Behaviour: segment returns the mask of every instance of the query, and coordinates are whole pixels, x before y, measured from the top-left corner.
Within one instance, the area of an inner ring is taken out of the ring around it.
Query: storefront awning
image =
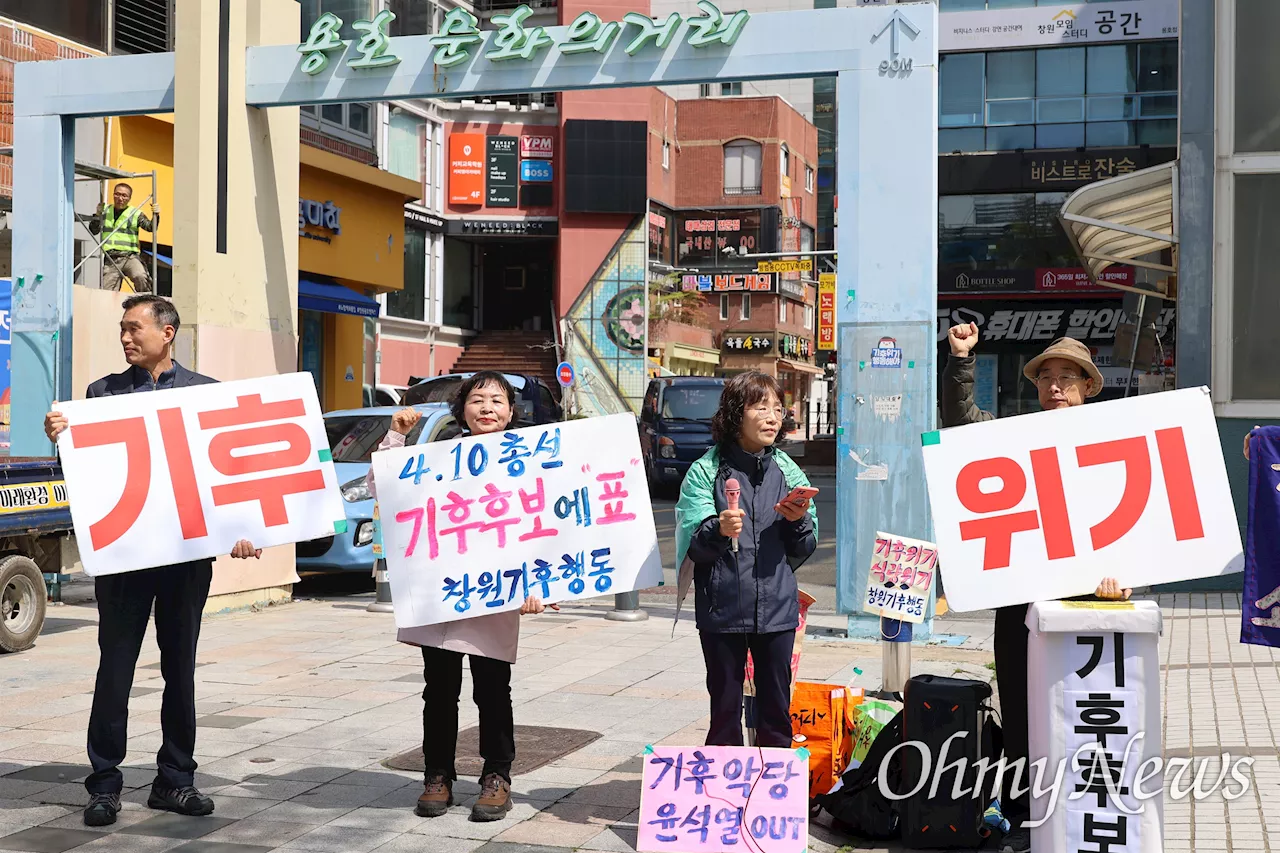
[[[1070,195],[1061,208],[1059,218],[1092,283],[1098,286],[1101,272],[1113,264],[1126,264],[1168,273],[1176,273],[1176,267],[1143,258],[1178,244],[1177,227],[1177,196],[1178,162],[1172,162],[1089,184]],[[1108,284],[1119,289],[1148,293],[1152,290]]]
[[[781,368],[816,375],[821,375],[825,373],[824,369],[808,364],[787,359],[779,358],[778,363]]]
[[[379,317],[381,307],[377,301],[341,285],[300,279],[298,287],[298,308],[329,313],[369,317]]]
[[[720,351],[683,344],[671,344],[671,360],[683,360],[718,365],[720,361]]]

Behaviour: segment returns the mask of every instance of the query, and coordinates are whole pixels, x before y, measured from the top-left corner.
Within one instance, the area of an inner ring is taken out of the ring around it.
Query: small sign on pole
[[[557,367],[556,372],[557,380],[562,388],[569,388],[573,383],[575,376],[574,370],[571,364],[567,362],[561,362]]]

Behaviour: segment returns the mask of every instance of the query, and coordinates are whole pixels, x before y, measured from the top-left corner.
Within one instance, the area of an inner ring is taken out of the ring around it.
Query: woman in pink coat
[[[514,722],[510,687],[512,664],[516,661],[521,614],[542,612],[545,608],[537,597],[530,596],[519,611],[507,611],[458,621],[398,630],[397,640],[421,647],[424,665],[423,753],[425,762],[424,791],[414,808],[419,817],[442,817],[454,803],[452,784],[458,778],[454,766],[458,733],[458,704],[461,692],[463,656],[469,657],[474,686],[473,698],[479,708],[480,752],[484,760],[480,796],[472,809],[471,820],[482,822],[501,820],[511,809],[511,769],[515,754]],[[452,404],[452,415],[473,436],[507,430],[513,423],[515,391],[502,374],[485,370],[465,380]],[[396,413],[378,451],[401,447],[422,414],[409,406]],[[371,468],[367,480],[372,494],[377,495]]]

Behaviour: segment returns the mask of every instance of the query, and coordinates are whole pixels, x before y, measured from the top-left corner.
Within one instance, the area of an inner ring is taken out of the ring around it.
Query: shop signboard
[[[770,333],[745,333],[725,334],[722,344],[722,349],[728,352],[733,352],[745,354],[771,354],[774,349],[774,336]]]
[[[1179,4],[1168,0],[1118,0],[1107,2],[1042,5],[1036,7],[1006,8],[944,13],[939,16],[939,51],[945,52],[1027,47],[1069,46],[1099,43],[1167,39],[1177,39],[1179,35]]]
[[[1109,288],[1099,285],[1094,285],[1089,279],[1087,272],[1082,268],[1040,268],[1035,271],[1035,290],[1043,292],[1107,292]],[[1126,287],[1135,287],[1134,268],[1126,266],[1113,266],[1103,270],[1099,277],[1100,281]]]
[[[836,337],[835,333],[836,319],[836,273],[821,273],[819,277],[818,300],[818,333],[817,348],[821,350],[834,351],[836,347]]]
[[[728,292],[777,293],[777,275],[772,273],[749,273],[688,274],[682,275],[682,290],[686,292],[696,291],[721,293]]]
[[[992,152],[979,157],[943,155],[939,157],[939,187],[941,195],[1030,191],[1035,192],[1067,192],[1094,182],[1130,173],[1177,159],[1177,147],[1135,147],[1091,148],[1086,151],[1048,151]]]
[[[489,136],[486,140],[486,186],[487,190],[486,203],[488,207],[517,207],[518,138],[509,136]]]
[[[449,136],[449,204],[454,205],[481,205],[484,198],[484,165],[483,154],[485,139],[483,134],[455,134]]]
[[[945,344],[948,330],[953,324],[974,323],[979,327],[981,349],[1008,349],[1012,346],[1028,344],[1044,346],[1059,337],[1072,337],[1090,346],[1113,343],[1116,329],[1126,318],[1120,300],[1094,299],[1086,302],[1029,300],[1019,301],[975,301],[943,304],[938,310],[937,340],[941,346]],[[1175,325],[1175,308],[1170,304],[1158,311],[1155,328],[1162,339],[1172,331]]]
[[[781,293],[803,303],[806,295],[804,282],[797,280],[790,280],[782,277],[779,281],[779,287]]]
[[[520,182],[525,183],[550,183],[553,179],[553,172],[552,163],[547,160],[521,160],[520,165]]]
[[[520,140],[520,158],[525,159],[532,158],[549,159],[554,158],[554,137],[543,135],[521,135]]]
[[[800,272],[812,272],[813,266],[813,259],[802,259],[798,260],[763,260],[757,262],[757,272],[787,273]]]

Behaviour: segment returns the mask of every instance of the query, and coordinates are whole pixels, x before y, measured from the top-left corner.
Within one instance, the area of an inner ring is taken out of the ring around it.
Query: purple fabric
[[[1241,642],[1280,648],[1280,489],[1280,426],[1255,429],[1250,442],[1250,461],[1248,517],[1243,594]]]

